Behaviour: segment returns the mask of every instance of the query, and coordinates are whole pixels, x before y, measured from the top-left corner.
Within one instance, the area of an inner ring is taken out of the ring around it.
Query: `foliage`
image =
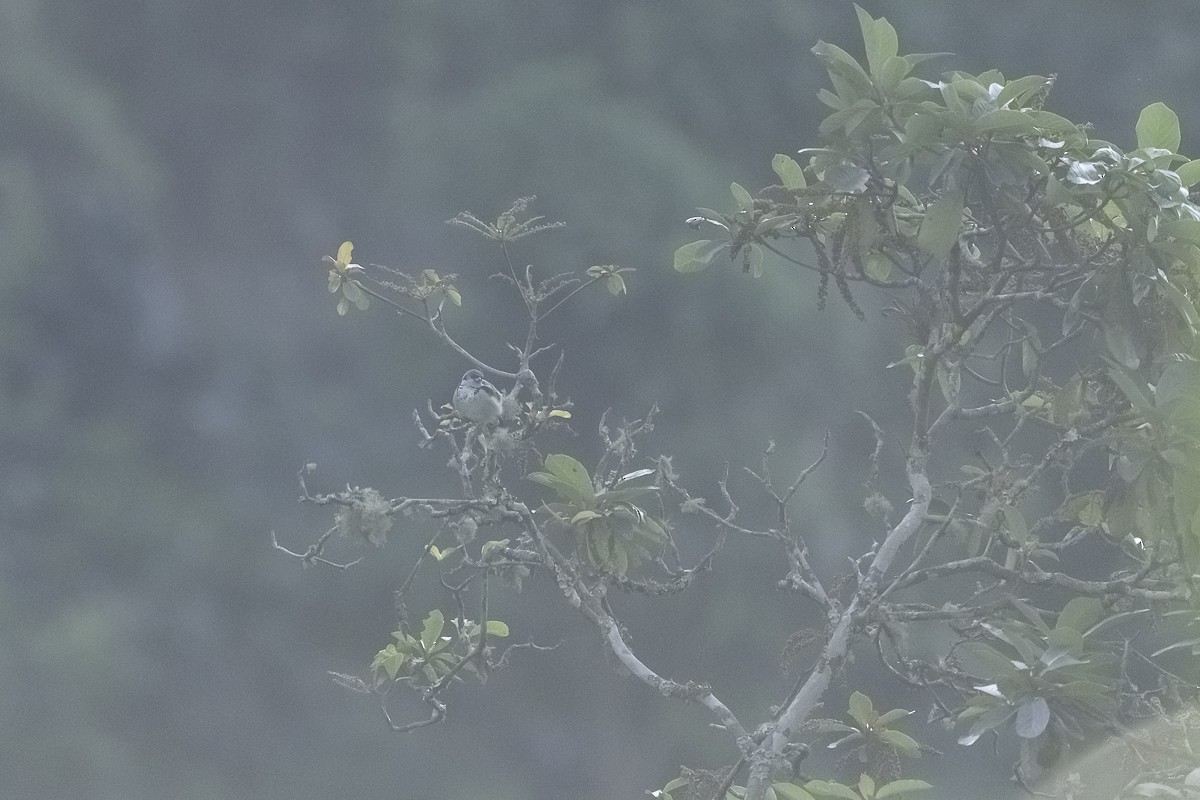
[[[397,642],[388,645],[376,655],[371,667],[377,686],[386,680],[413,679],[425,686],[433,686],[440,680],[454,678],[461,668],[476,672],[476,667],[468,659],[478,646],[482,626],[468,620],[454,620],[455,636],[443,636],[445,621],[442,612],[434,608],[424,620],[419,638],[402,631],[392,633]],[[508,626],[497,620],[488,620],[486,624],[488,637],[507,637]]]
[[[597,491],[585,467],[567,454],[551,454],[545,458],[545,471],[528,473],[528,479],[552,488],[559,501],[543,507],[557,525],[573,533],[577,550],[588,563],[621,577],[644,560],[657,556],[666,543],[667,535],[663,525],[634,501],[657,494],[658,486],[631,486],[633,480],[655,474],[653,469],[638,470],[619,477],[611,487],[602,487]]]
[[[904,760],[934,749],[893,726],[909,711],[877,712],[866,693],[851,694],[847,722],[813,717],[838,678],[854,679],[853,660],[872,647],[881,665],[902,683],[929,692],[930,720],[958,730],[958,744],[969,747],[986,735],[1016,734],[1018,783],[1066,797],[1078,788],[1055,772],[1069,752],[1114,736],[1136,749],[1128,730],[1152,715],[1179,714],[1198,688],[1160,662],[1197,641],[1147,630],[1140,620],[1181,618],[1194,600],[1200,561],[1200,318],[1200,209],[1188,189],[1200,181],[1200,163],[1181,155],[1178,118],[1161,102],[1143,109],[1129,152],[1045,108],[1054,78],[950,71],[931,81],[914,73],[938,54],[901,55],[893,26],[858,9],[866,62],[824,41],[812,48],[833,85],[818,96],[832,111],[820,125],[821,145],[771,159],[779,183],[754,193],[733,182],[731,211],[699,210],[688,225],[713,232],[676,250],[674,269],[691,274],[726,259],[758,278],[769,268],[816,273],[818,306],[824,306],[831,280],[848,308],[862,318],[855,291],[886,290],[906,330],[902,363],[912,372],[903,477],[907,509],[895,520],[880,457],[890,437],[868,417],[875,439],[864,506],[883,522],[873,546],[855,557],[849,578],[822,574],[793,515],[797,490],[828,452],[783,487],[771,475],[770,448],[753,477],[766,501],[768,528],[747,521],[722,478],[719,506],[690,492],[668,457],[642,458],[639,443],[654,418],[598,425],[604,453],[591,469],[565,452],[540,456],[545,435],[565,430],[569,414],[555,387],[562,359],[547,369],[538,364],[547,317],[584,289],[602,282],[615,298],[627,293],[623,268],[606,266],[545,278],[516,268],[509,249],[521,239],[559,227],[529,215],[525,198],[490,223],[465,212],[451,221],[495,242],[504,261],[499,277],[516,291],[529,323],[510,370],[487,364],[460,345],[447,328],[444,299],[463,305],[460,287],[433,272],[382,279],[351,263],[349,242],[327,261],[340,315],[374,297],[424,326],[473,367],[509,384],[500,425],[473,425],[445,409],[413,413],[424,447],[444,446],[460,492],[454,496],[387,500],[387,515],[421,515],[440,524],[399,591],[403,598],[428,554],[458,606],[454,635],[443,637],[444,617],[437,609],[411,631],[401,602],[401,627],[371,665],[371,681],[338,676],[347,686],[381,693],[388,724],[406,731],[444,718],[443,689],[468,664],[482,676],[507,660],[491,658],[485,643],[496,622],[486,614],[492,575],[517,586],[534,570],[552,577],[566,604],[583,614],[627,673],[661,693],[706,707],[729,737],[737,758],[718,770],[685,769],[654,796],[676,798],[885,798],[931,787],[903,774]],[[663,678],[636,655],[607,598],[613,589],[668,594],[686,590],[730,541],[764,540],[778,548],[782,589],[808,603],[824,620],[820,651],[768,718],[749,726],[706,685]],[[1183,768],[1194,724],[1186,722],[1181,746],[1126,778],[1132,794],[1187,792],[1195,774]],[[799,770],[812,742],[831,735],[857,773],[850,782],[808,777]],[[667,508],[712,528],[708,552],[685,566]],[[400,683],[420,691],[430,718],[396,726],[387,709],[387,690]],[[949,443],[982,433],[985,443],[965,461]],[[308,501],[346,506],[365,493],[309,495]],[[544,504],[509,474],[514,470],[554,495]],[[478,593],[480,623],[467,620],[465,597]],[[502,528],[507,538],[476,542],[479,528]],[[298,558],[319,558],[323,539]],[[927,641],[947,642],[930,657]],[[543,468],[525,472],[532,456]]]
[[[900,757],[919,758],[921,749],[917,741],[891,725],[914,712],[903,709],[893,709],[881,714],[874,709],[872,700],[861,692],[855,691],[849,699],[848,715],[853,724],[846,724],[827,719],[812,719],[805,727],[805,731],[818,738],[832,733],[838,738],[828,745],[829,749],[843,748],[847,750],[846,760],[860,766],[865,774],[876,780],[893,780],[900,774]]]

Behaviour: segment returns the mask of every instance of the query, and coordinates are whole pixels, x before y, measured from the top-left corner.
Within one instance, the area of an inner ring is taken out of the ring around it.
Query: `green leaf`
[[[986,677],[995,678],[1016,674],[1017,670],[1009,657],[993,647],[981,641],[969,641],[958,645],[955,649],[955,653],[969,671],[979,677]]]
[[[510,632],[507,624],[499,620],[488,620],[486,624],[487,635],[502,638],[508,637]]]
[[[1099,527],[1104,521],[1104,493],[1099,491],[1084,493],[1071,498],[1065,505],[1064,509],[1067,513],[1067,518],[1072,519],[1089,528]],[[1067,617],[1072,622],[1076,621],[1073,613]],[[1074,628],[1082,632],[1089,628]],[[1058,624],[1063,624],[1061,616]],[[1072,623],[1069,627],[1075,627]]]
[[[906,120],[904,126],[904,136],[906,144],[910,147],[917,147],[931,143],[940,136],[944,126],[944,120],[934,114],[916,114]],[[905,197],[906,193],[911,196],[911,191],[901,184],[901,195],[906,201],[907,205],[916,205],[915,198]]]
[[[1056,114],[1046,111],[1038,110],[1027,112],[1033,119],[1038,128],[1045,132],[1060,134],[1066,137],[1082,138],[1078,126],[1069,120]]]
[[[875,780],[865,773],[861,773],[858,786],[860,795],[865,798],[873,798],[875,794]]]
[[[595,494],[590,475],[587,470],[579,461],[565,454],[550,454],[545,457],[544,466],[547,472],[570,485],[576,498],[581,501],[580,505],[591,506],[595,498]]]
[[[1087,322],[1083,314],[1083,309],[1085,304],[1095,288],[1090,278],[1084,281],[1071,297],[1063,317],[1062,332],[1064,336],[1069,336],[1077,332]]]
[[[975,720],[965,735],[959,737],[958,743],[965,746],[970,746],[983,734],[1006,723],[1015,712],[1006,703],[991,708]]]
[[[1023,702],[1018,706],[1014,728],[1019,737],[1027,739],[1035,738],[1045,731],[1050,719],[1050,711],[1046,700],[1039,695]]]
[[[627,294],[627,288],[622,276],[618,274],[611,274],[606,279],[606,286],[611,295],[615,296],[623,294]]]
[[[1016,649],[1025,664],[1030,665],[1036,662],[1039,654],[1043,648],[1037,645],[1020,633],[1014,625],[1001,620],[996,624],[983,623],[982,628]]]
[[[616,535],[613,535],[610,540],[609,553],[607,564],[614,574],[619,576],[623,576],[628,572],[630,565],[629,551]]]
[[[997,106],[1003,108],[1011,103],[1016,108],[1024,107],[1025,103],[1044,88],[1048,80],[1044,76],[1032,75],[1008,81],[995,99]]]
[[[663,788],[662,792],[671,792],[676,789],[688,786],[690,783],[689,779],[681,777],[677,777],[666,784]]]
[[[1151,657],[1156,657],[1163,654],[1177,649],[1194,648],[1200,644],[1200,638],[1194,638],[1192,639],[1178,641],[1163,647],[1151,653]]]
[[[730,185],[731,193],[738,207],[739,212],[753,212],[753,201],[752,197],[748,191],[738,183],[734,182]]]
[[[429,664],[440,678],[453,671],[454,668],[460,659],[456,656],[449,653],[442,653],[430,660]]]
[[[1181,403],[1188,403],[1187,407],[1178,409],[1178,412],[1189,412],[1193,414],[1197,411],[1196,400],[1200,398],[1200,366],[1196,362],[1180,360],[1170,363],[1162,372],[1155,387],[1155,404],[1158,409],[1176,406]],[[1189,419],[1196,419],[1193,415]],[[1176,413],[1171,413],[1174,418]],[[1177,410],[1172,408],[1172,412]]]
[[[1178,117],[1171,109],[1161,102],[1156,102],[1144,108],[1140,114],[1136,124],[1137,144],[1139,148],[1153,147],[1166,149],[1173,152],[1178,150],[1181,139],[1180,127]]]
[[[562,501],[574,504],[583,504],[583,499],[578,494],[573,484],[569,481],[546,472],[533,472],[526,475],[527,479],[550,488]]]
[[[574,515],[570,521],[571,524],[577,526],[595,519],[601,518],[603,515],[595,511],[589,510],[583,510]]]
[[[927,253],[939,257],[945,257],[957,242],[962,222],[962,214],[964,205],[962,194],[957,191],[950,191],[939,198],[928,208],[921,223],[917,239],[918,246]]]
[[[1076,421],[1083,408],[1083,385],[1082,378],[1079,373],[1075,373],[1065,386],[1054,392],[1051,398],[1051,421],[1056,424],[1067,426]]]
[[[886,784],[878,789],[875,796],[876,800],[885,800],[890,797],[906,792],[933,789],[932,785],[924,781],[915,779],[900,779]]]
[[[1056,694],[1077,703],[1082,704],[1102,715],[1110,714],[1116,707],[1116,696],[1119,690],[1117,686],[1104,684],[1093,681],[1080,680],[1066,683],[1057,687]]]
[[[1183,186],[1188,187],[1200,182],[1200,160],[1193,160],[1183,164],[1174,170],[1179,177]]]
[[[873,708],[873,704],[870,698],[861,692],[856,691],[849,697],[848,708],[848,713],[853,718],[862,726],[870,726],[874,724],[878,718],[878,715]]]
[[[886,281],[890,275],[893,265],[891,260],[886,254],[879,252],[870,252],[863,259],[863,268],[866,275],[871,278],[878,281]]]
[[[864,42],[869,68],[872,75],[878,78],[883,74],[884,66],[888,59],[898,56],[898,41],[896,32],[892,25],[884,18],[874,19],[859,6],[855,5]]]
[[[396,649],[394,645],[390,644],[378,652],[373,661],[371,667],[373,672],[379,669],[383,669],[387,674],[390,679],[395,679],[396,675],[406,662],[408,657]]]
[[[998,109],[985,113],[974,122],[974,128],[978,133],[1001,132],[1016,134],[1033,135],[1036,131],[1036,126],[1032,117],[1020,111],[1005,109]]]
[[[345,280],[342,285],[343,295],[360,310],[366,310],[369,304],[369,296],[366,294],[358,283],[352,280]]]
[[[820,718],[816,718],[806,722],[806,729],[810,730],[817,735],[823,735],[832,733],[845,734],[851,734],[859,732],[858,729],[835,720]]]
[[[811,794],[829,797],[841,798],[844,800],[862,800],[854,790],[847,786],[840,783],[820,780],[813,780],[807,782],[804,786],[805,790]]]
[[[715,256],[723,250],[728,250],[729,241],[711,240],[698,240],[681,246],[674,253],[673,267],[677,271],[685,273],[701,271],[707,268],[711,263]]]
[[[658,487],[651,485],[645,486],[631,486],[603,491],[597,498],[599,505],[606,507],[612,507],[618,504],[631,502],[655,493],[659,491]]]
[[[879,732],[880,738],[895,748],[900,752],[910,757],[915,758],[919,757],[920,753],[920,748],[918,742],[911,737],[898,730],[889,729]]]
[[[882,120],[882,116],[879,104],[873,99],[863,98],[858,100],[845,109],[831,114],[818,125],[818,132],[824,135],[840,133],[848,137],[852,136],[860,138],[860,129],[867,130],[863,126],[873,126],[877,127]]]
[[[1147,390],[1140,380],[1123,367],[1115,364],[1106,371],[1110,378],[1128,399],[1136,411],[1144,413],[1153,409],[1153,403]]]
[[[870,94],[872,88],[870,79],[859,63],[845,51],[835,45],[820,40],[811,50],[826,68],[838,94],[847,104],[852,104],[862,96]]]
[[[1164,220],[1160,222],[1158,231],[1160,235],[1165,235],[1192,244],[1200,245],[1200,220],[1184,219]]]
[[[817,94],[817,99],[827,106],[835,110],[842,110],[847,107],[847,103],[838,95],[822,87]]]
[[[1071,627],[1057,627],[1046,634],[1047,649],[1040,655],[1039,660],[1048,666],[1063,654],[1068,654],[1074,657],[1082,656],[1085,644],[1083,634]],[[1053,664],[1054,669],[1061,668],[1062,663]]]
[[[1150,246],[1153,250],[1167,254],[1184,266],[1190,274],[1200,274],[1200,248],[1197,244],[1166,238],[1160,236],[1153,241]]]
[[[773,783],[772,787],[775,791],[777,797],[783,800],[814,800],[813,796],[803,788],[793,783]]]
[[[885,61],[877,77],[877,81],[883,91],[889,94],[895,93],[900,87],[901,83],[911,70],[912,66],[906,58],[898,56],[892,56]],[[898,94],[901,99],[908,97],[909,93],[905,91]],[[924,88],[919,82],[918,87]]]
[[[1141,359],[1138,351],[1136,338],[1133,332],[1128,327],[1118,324],[1102,324],[1106,347],[1110,355],[1126,368],[1135,369],[1140,365]]]
[[[784,154],[776,154],[772,160],[772,167],[784,187],[788,189],[805,189],[807,185],[803,170],[795,160]]]
[[[949,113],[946,117],[950,123],[957,126],[965,127],[969,125],[970,120],[966,103],[959,96],[957,90],[952,82],[939,82],[935,87],[940,91],[944,105]]]
[[[440,610],[434,608],[424,620],[421,636],[421,642],[426,652],[432,649],[440,637],[444,626],[444,616]]]
[[[875,723],[876,727],[884,727],[901,718],[911,715],[913,712],[907,709],[897,708],[880,715]],[[934,500],[931,504],[931,511],[936,503],[941,503],[948,512],[949,506],[943,501]]]

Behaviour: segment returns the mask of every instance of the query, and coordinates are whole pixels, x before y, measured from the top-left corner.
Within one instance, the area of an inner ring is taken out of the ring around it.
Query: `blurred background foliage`
[[[831,569],[871,537],[859,493],[872,440],[851,409],[899,424],[906,377],[882,371],[900,345],[879,313],[887,298],[862,294],[866,324],[837,302],[818,314],[814,285],[771,262],[760,282],[729,269],[682,277],[669,268],[693,206],[723,203],[729,182],[771,183],[770,155],[814,144],[824,72],[808,50],[820,38],[860,52],[851,4],[816,0],[466,0],[462,1],[0,0],[0,605],[0,797],[179,798],[453,797],[633,797],[671,777],[678,765],[729,761],[725,741],[698,710],[662,702],[614,673],[592,634],[537,580],[495,609],[519,639],[565,643],[551,655],[524,655],[486,686],[457,690],[449,723],[408,737],[388,734],[373,704],[330,683],[325,671],[362,671],[395,625],[391,593],[428,532],[399,525],[389,545],[348,572],[301,568],[269,548],[269,532],[300,548],[330,523],[296,503],[295,471],[308,460],[320,464],[315,489],[367,483],[390,495],[451,492],[438,455],[415,449],[410,409],[446,402],[465,365],[423,331],[377,308],[348,320],[335,317],[320,257],[353,238],[357,260],[458,274],[465,304],[450,320],[463,342],[491,360],[504,358],[503,340],[520,334],[518,309],[493,281],[497,253],[443,222],[463,209],[493,217],[519,195],[538,194],[535,210],[569,224],[517,253],[546,273],[612,263],[635,268],[628,298],[598,292],[574,301],[546,334],[568,353],[562,385],[574,400],[577,438],[563,445],[586,463],[599,452],[592,432],[604,408],[635,418],[656,402],[663,412],[654,440],[699,491],[712,492],[723,461],[752,465],[769,439],[777,440],[779,473],[813,459],[828,428],[835,453],[803,495],[805,527]],[[1200,7],[1191,2],[1011,2],[864,2],[897,26],[903,52],[954,51],[938,68],[1060,76],[1049,107],[1128,145],[1139,109],[1161,99],[1180,113],[1186,153],[1197,153]],[[683,598],[618,598],[643,657],[665,675],[710,681],[737,707],[763,713],[785,684],[777,654],[803,621],[776,603],[770,554],[751,546],[723,557],[717,573]],[[956,755],[924,763],[921,776],[950,790],[984,770],[1004,780],[1000,761],[967,762]],[[883,691],[866,665],[853,678],[885,708],[917,700]],[[431,584],[430,606],[446,600]]]

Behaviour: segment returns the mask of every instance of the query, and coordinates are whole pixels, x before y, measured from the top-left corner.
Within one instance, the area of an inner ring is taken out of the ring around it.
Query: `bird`
[[[460,416],[471,422],[484,425],[494,424],[500,419],[502,411],[502,394],[496,387],[484,378],[480,370],[472,369],[465,373],[452,398],[452,405]]]

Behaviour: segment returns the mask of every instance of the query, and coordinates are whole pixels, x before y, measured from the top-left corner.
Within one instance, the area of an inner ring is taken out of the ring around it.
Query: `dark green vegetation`
[[[27,797],[175,797],[630,796],[667,780],[677,764],[712,767],[729,762],[728,737],[707,729],[707,711],[666,701],[609,673],[601,649],[547,581],[529,579],[518,603],[498,597],[491,612],[511,625],[509,641],[566,642],[552,654],[522,653],[482,691],[458,688],[451,721],[411,737],[386,734],[374,709],[328,681],[324,671],[355,672],[396,627],[390,597],[434,529],[394,527],[390,546],[349,571],[303,570],[270,550],[270,528],[292,549],[310,540],[315,517],[294,507],[294,468],[315,459],[323,492],[357,480],[389,493],[445,490],[443,452],[414,451],[410,409],[445,403],[466,366],[425,333],[377,311],[343,325],[313,290],[319,256],[348,236],[366,257],[412,272],[458,273],[465,309],[453,319],[464,340],[497,359],[524,311],[486,280],[497,254],[441,224],[465,207],[495,215],[516,196],[538,193],[537,210],[571,226],[526,243],[518,258],[559,269],[610,263],[633,266],[629,296],[611,299],[602,290],[573,300],[545,334],[569,352],[560,382],[581,435],[554,445],[592,466],[601,453],[592,432],[605,406],[632,418],[657,402],[662,410],[649,452],[670,451],[694,490],[712,496],[727,457],[735,490],[755,490],[738,465],[756,464],[768,437],[777,440],[775,474],[796,475],[832,428],[830,457],[796,495],[820,566],[838,570],[879,531],[861,509],[864,461],[875,445],[858,407],[891,433],[881,469],[898,467],[907,374],[894,320],[879,318],[892,295],[851,286],[868,322],[860,324],[832,290],[827,313],[815,313],[818,278],[800,278],[768,255],[761,283],[727,270],[688,280],[667,268],[694,206],[721,204],[729,180],[753,187],[775,182],[769,156],[816,142],[824,77],[808,50],[817,39],[857,47],[852,7],[797,3],[369,3],[79,2],[0,2],[5,122],[0,163],[6,266],[0,279],[0,540],[3,544],[0,786]],[[949,68],[1060,75],[1049,108],[1132,152],[1138,110],[1160,99],[1179,112],[1185,138],[1200,128],[1190,100],[1197,75],[1193,4],[1158,4],[1154,15],[1135,5],[903,3],[870,8],[893,21],[907,50],[955,50],[955,59],[921,66],[924,78]],[[747,581],[777,568],[777,551],[764,546],[724,550],[721,567],[676,601],[617,599],[639,653],[665,676],[711,680],[722,698],[760,718],[812,661],[794,615],[761,613],[780,599],[769,580]],[[953,756],[901,763],[948,792],[985,774],[1004,786],[1011,759],[992,758],[985,740]],[[882,709],[928,707],[921,694],[898,694],[860,658],[854,682]],[[454,608],[437,582],[416,580],[422,607]],[[851,686],[837,686],[823,713],[844,723]],[[911,494],[887,477],[879,489],[900,509]],[[700,534],[680,546],[686,558],[704,555]],[[338,561],[364,554],[340,539]],[[1047,345],[1055,326],[1032,318]],[[965,444],[959,463],[989,441]]]

